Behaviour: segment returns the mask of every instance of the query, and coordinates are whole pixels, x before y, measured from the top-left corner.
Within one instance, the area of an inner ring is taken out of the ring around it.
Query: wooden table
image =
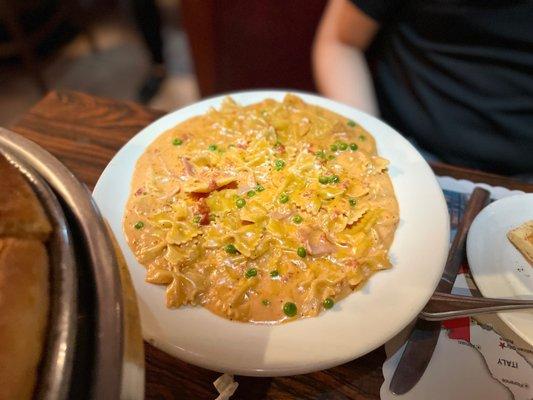
[[[135,103],[105,99],[70,91],[50,93],[27,113],[11,129],[38,143],[62,161],[78,178],[92,189],[104,168],[118,150],[138,131],[163,114],[162,112],[148,109]],[[276,378],[260,378],[236,377],[240,385],[233,399],[379,399],[379,390],[383,380],[381,367],[385,359],[385,350],[381,347],[367,355],[349,363],[327,370],[304,375]],[[145,343],[146,357],[146,399],[214,399],[217,394],[212,384],[219,374],[180,361]],[[519,182],[508,178],[436,163],[433,168],[437,175],[446,175],[525,191],[533,192],[533,185]]]

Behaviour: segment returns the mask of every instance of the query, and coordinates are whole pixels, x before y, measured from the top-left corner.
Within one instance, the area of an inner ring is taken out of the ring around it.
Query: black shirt
[[[361,10],[380,24],[381,29],[369,50],[368,55],[382,117],[404,135],[413,137],[419,145],[447,162],[507,174],[533,173],[533,0],[352,0]]]

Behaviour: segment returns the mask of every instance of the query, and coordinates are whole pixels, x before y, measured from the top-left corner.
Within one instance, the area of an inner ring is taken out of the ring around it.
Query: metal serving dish
[[[49,317],[43,357],[41,363],[41,371],[36,389],[36,398],[44,400],[62,400],[67,398],[72,371],[74,354],[74,343],[76,332],[77,293],[77,275],[71,234],[62,209],[56,197],[44,180],[30,167],[0,147],[0,153],[13,165],[23,173],[30,182],[51,222],[53,229],[52,234],[47,243],[47,248],[50,259],[50,300]]]
[[[73,367],[66,398],[87,399],[144,399],[144,352],[136,299],[127,269],[121,261],[122,255],[114,248],[113,239],[88,191],[62,163],[38,145],[13,132],[0,128],[0,148],[30,168],[53,189],[61,205],[72,234],[78,287],[76,292],[77,306],[75,329],[77,333],[72,348],[74,353]],[[47,368],[43,366],[41,381],[52,380],[56,386],[61,384],[58,376],[46,376]],[[39,391],[39,398],[47,399],[50,392],[47,386],[40,386],[45,391]]]

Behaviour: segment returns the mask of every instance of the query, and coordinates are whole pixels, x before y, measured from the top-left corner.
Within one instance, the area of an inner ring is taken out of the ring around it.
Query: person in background
[[[383,119],[411,140],[432,158],[455,164],[503,174],[533,176],[533,0],[329,0],[314,42],[313,63],[318,88],[324,94],[375,115],[380,114]]]
[[[144,41],[150,54],[151,60],[151,66],[146,78],[139,90],[138,95],[139,101],[145,104],[149,102],[158,92],[166,76],[166,71],[163,50],[163,44],[161,32],[162,27],[160,14],[155,0],[132,0],[132,4],[135,20]]]

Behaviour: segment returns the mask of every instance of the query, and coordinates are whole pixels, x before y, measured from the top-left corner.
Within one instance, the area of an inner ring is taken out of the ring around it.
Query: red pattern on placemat
[[[470,317],[465,317],[444,321],[442,323],[443,327],[449,330],[448,336],[450,339],[461,340],[461,339],[470,342]],[[470,273],[468,264],[466,260],[461,264],[458,274]]]
[[[461,340],[461,339],[470,342],[470,317],[463,317],[465,318],[460,318],[444,321],[442,323],[444,328],[449,330],[448,336],[450,339]]]
[[[463,262],[460,266],[458,273],[459,274],[469,273],[470,272],[468,264],[466,261],[463,261]]]

